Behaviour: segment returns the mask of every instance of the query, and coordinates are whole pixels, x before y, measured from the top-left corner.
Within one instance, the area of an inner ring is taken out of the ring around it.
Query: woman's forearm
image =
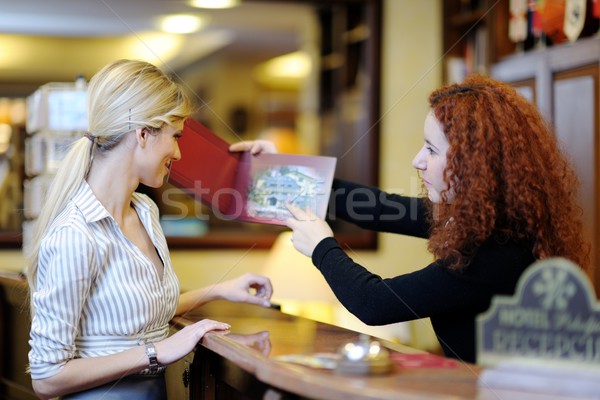
[[[219,285],[215,284],[207,287],[201,288],[186,292],[180,294],[178,305],[176,309],[175,315],[180,315],[198,308],[204,304],[208,303],[208,302],[222,298],[220,291]]]
[[[112,355],[90,358],[81,358],[69,360],[56,375],[43,379],[32,379],[32,384],[35,392],[41,399],[48,399],[92,388],[124,377],[141,371],[148,367],[148,358],[143,345]]]

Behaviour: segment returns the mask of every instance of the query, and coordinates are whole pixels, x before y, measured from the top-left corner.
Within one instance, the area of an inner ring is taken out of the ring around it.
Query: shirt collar
[[[88,183],[84,180],[72,200],[77,207],[81,212],[87,224],[88,223],[92,223],[111,216],[105,208],[96,197]]]
[[[105,218],[113,218],[98,199],[87,182],[88,181],[83,181],[83,182],[73,198],[73,201],[81,212],[87,224],[99,221]],[[148,203],[143,201],[140,194],[134,192],[132,199],[132,203],[136,210],[143,211],[138,213],[144,225],[149,226],[149,213],[150,207]]]
[[[144,201],[144,195],[137,192],[134,192],[132,196],[132,204],[136,211],[138,216],[148,232],[151,233],[152,231],[152,226],[150,214],[151,212],[150,208],[150,204],[146,201]]]

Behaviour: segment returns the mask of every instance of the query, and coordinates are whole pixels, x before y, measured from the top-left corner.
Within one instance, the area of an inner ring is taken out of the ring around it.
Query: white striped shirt
[[[172,267],[164,234],[160,226],[157,206],[145,195],[134,193],[132,203],[165,266],[162,281],[154,265],[122,232],[116,222],[95,196],[88,184],[84,182],[76,194],[52,223],[40,246],[36,289],[32,297],[34,310],[29,341],[31,348],[29,355],[32,379],[41,379],[55,375],[68,360],[114,354],[149,341],[158,341],[167,337],[169,329],[168,323],[175,313],[179,295],[179,284]]]

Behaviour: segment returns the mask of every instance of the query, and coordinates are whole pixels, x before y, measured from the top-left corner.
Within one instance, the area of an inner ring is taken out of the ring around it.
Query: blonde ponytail
[[[37,273],[37,265],[38,255],[41,239],[52,221],[62,210],[68,201],[75,193],[83,181],[90,165],[90,157],[93,143],[85,137],[74,142],[71,148],[62,162],[54,177],[44,200],[44,205],[35,223],[34,234],[29,248],[24,249],[27,264],[25,271],[30,287],[34,290]]]

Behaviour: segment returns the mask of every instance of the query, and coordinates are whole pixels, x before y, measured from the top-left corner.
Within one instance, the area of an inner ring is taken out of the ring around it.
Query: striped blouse
[[[126,238],[115,221],[95,196],[88,184],[84,182],[76,194],[54,221],[41,243],[38,259],[37,287],[32,296],[34,312],[31,327],[29,357],[32,379],[41,379],[56,375],[69,359],[102,356],[117,353],[149,341],[158,341],[167,337],[169,330],[168,323],[175,313],[179,295],[179,284],[172,267],[165,237],[159,222],[159,214],[156,205],[145,195],[133,193],[132,204],[165,266],[162,279],[149,259],[131,242]]]

